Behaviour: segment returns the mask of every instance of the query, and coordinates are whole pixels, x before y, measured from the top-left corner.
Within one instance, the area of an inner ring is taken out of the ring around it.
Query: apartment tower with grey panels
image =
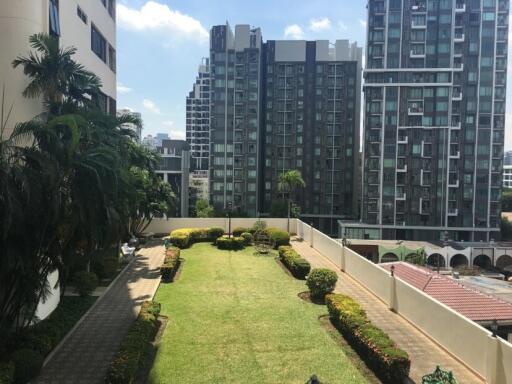
[[[249,25],[236,25],[234,34],[227,24],[212,27],[210,35],[211,107],[210,146],[210,199],[215,209],[221,211],[230,207],[244,212],[253,217],[258,214],[258,176],[260,164],[259,151],[261,84],[261,56],[262,40],[260,28],[251,29]]]
[[[295,168],[300,171],[306,183],[306,187],[298,190],[293,199],[301,208],[301,218],[327,233],[337,233],[337,220],[357,217],[357,196],[355,192],[359,180],[357,162],[359,147],[360,101],[362,49],[346,40],[339,40],[332,44],[325,40],[317,41],[278,40],[265,42],[263,50],[263,84],[262,155],[263,159],[261,205],[265,212],[269,212],[273,201],[280,196],[278,185],[279,174]]]
[[[341,232],[353,237],[427,240],[435,240],[445,237],[456,240],[484,241],[499,238],[505,117],[509,0],[368,0],[368,8],[366,69],[364,73],[364,143],[362,224],[341,223]]]
[[[186,140],[189,144],[191,157],[191,171],[209,171],[209,165],[210,105],[210,73],[209,58],[203,58],[198,70],[198,74],[192,89],[186,99]]]

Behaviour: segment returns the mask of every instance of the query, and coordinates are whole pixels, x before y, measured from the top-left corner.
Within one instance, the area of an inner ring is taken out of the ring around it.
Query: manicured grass
[[[317,317],[327,313],[326,307],[305,302],[296,295],[306,289],[304,282],[296,280],[284,272],[275,261],[275,255],[261,256],[255,255],[253,247],[240,251],[222,251],[207,243],[199,243],[180,253],[185,260],[181,275],[175,283],[160,285],[155,300],[162,304],[162,314],[170,317],[149,378],[149,383],[245,383],[305,383],[311,374],[316,373],[324,383],[346,383],[355,384],[368,382],[352,364],[342,350],[321,325]]]

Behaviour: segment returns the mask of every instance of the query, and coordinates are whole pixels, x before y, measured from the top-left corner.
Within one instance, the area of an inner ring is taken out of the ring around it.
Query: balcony
[[[455,6],[455,12],[458,13],[464,13],[466,10],[466,5],[465,3],[457,2]]]
[[[454,41],[455,43],[459,43],[464,42],[465,38],[465,34],[464,33],[460,33],[456,32],[454,36]]]
[[[406,193],[404,192],[398,192],[397,190],[396,195],[396,200],[406,200]]]
[[[424,111],[423,108],[423,103],[410,103],[408,109],[408,115],[413,116],[422,116]]]
[[[416,22],[413,20],[411,24],[411,28],[414,29],[426,29],[426,23],[424,22]]]
[[[396,172],[407,172],[407,164],[403,164],[403,165],[398,164],[397,167]]]
[[[452,97],[452,101],[461,101],[462,99],[462,93],[460,88],[453,88]]]
[[[414,50],[411,50],[410,53],[410,58],[424,58],[426,57],[425,52],[418,52]]]
[[[398,138],[397,143],[400,144],[407,144],[408,142],[408,136],[404,135],[399,135]]]
[[[448,211],[448,216],[458,216],[458,209],[456,208],[449,208]]]
[[[411,6],[411,12],[414,13],[424,13],[427,11],[425,3],[418,3],[416,4]]]

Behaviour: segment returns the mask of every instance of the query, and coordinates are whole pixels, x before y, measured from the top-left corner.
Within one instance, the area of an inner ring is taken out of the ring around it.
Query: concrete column
[[[388,306],[391,311],[395,312],[397,311],[396,294],[396,278],[395,278],[393,270],[392,271],[390,277],[389,275],[390,293]]]
[[[498,375],[497,373],[500,343],[499,339],[490,335],[488,337],[486,356],[486,384],[501,384],[498,379]]]
[[[343,244],[341,247],[341,254],[340,265],[340,269],[344,272],[345,272],[346,258],[346,248]]]
[[[311,223],[310,232],[310,247],[314,247],[313,241],[314,235],[314,227],[313,223]]]

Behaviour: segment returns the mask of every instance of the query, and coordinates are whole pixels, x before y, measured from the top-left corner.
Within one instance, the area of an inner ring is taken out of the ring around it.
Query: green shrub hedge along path
[[[169,317],[150,376],[150,383],[301,383],[305,383],[312,373],[316,373],[323,382],[331,384],[338,383],[368,383],[360,372],[353,366],[336,342],[321,326],[318,317],[327,313],[326,307],[302,301],[297,294],[306,290],[304,282],[293,278],[284,272],[274,259],[276,255],[258,256],[252,246],[240,251],[223,251],[208,243],[198,243],[187,249],[181,250],[181,256],[186,262],[179,279],[173,284],[161,285],[154,300],[161,303],[162,314]]]

